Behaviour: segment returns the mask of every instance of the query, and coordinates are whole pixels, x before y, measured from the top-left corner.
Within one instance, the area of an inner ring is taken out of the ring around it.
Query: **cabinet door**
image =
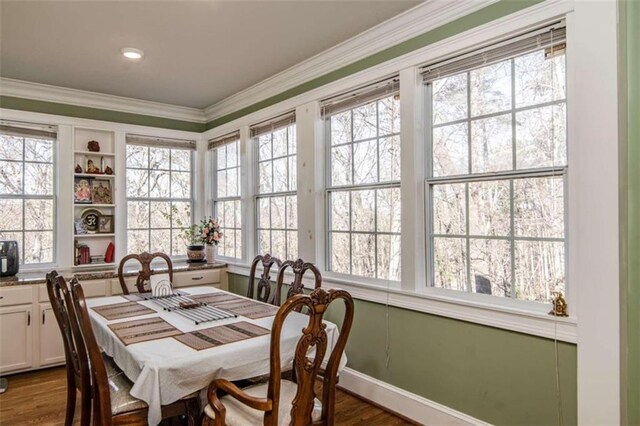
[[[0,308],[0,373],[6,373],[12,371],[28,368],[32,366],[33,324],[34,318],[32,318],[31,305],[20,305],[18,306]]]
[[[39,356],[40,366],[63,363],[65,362],[64,346],[62,336],[52,308],[49,304],[41,304],[38,318],[40,322],[39,345]]]

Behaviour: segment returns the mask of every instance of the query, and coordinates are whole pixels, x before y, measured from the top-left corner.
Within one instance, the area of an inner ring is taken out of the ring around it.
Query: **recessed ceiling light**
[[[122,48],[121,51],[124,57],[128,58],[129,59],[136,60],[140,59],[144,56],[144,52],[141,50],[134,48]]]

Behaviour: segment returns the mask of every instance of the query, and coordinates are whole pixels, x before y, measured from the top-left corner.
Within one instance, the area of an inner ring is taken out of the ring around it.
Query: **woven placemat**
[[[157,312],[136,302],[131,301],[129,302],[125,302],[95,307],[91,308],[97,313],[109,321],[113,320],[127,318],[155,313]]]
[[[215,306],[216,304],[221,303],[228,301],[239,300],[247,300],[232,294],[228,293],[215,293],[213,294],[196,295],[190,296],[191,299],[198,302],[210,304]]]
[[[191,296],[191,298],[199,302],[206,303],[229,312],[252,319],[257,319],[270,316],[274,316],[278,311],[278,307],[242,297],[237,296],[229,293],[219,293],[215,294],[198,296]]]
[[[227,309],[228,311],[237,315],[252,319],[257,319],[271,316],[275,316],[278,311],[278,307],[266,305],[255,303],[245,306],[234,308]]]
[[[247,322],[244,321],[236,323],[213,327],[179,335],[173,337],[184,344],[198,351],[259,336],[270,334],[270,330]]]
[[[109,327],[124,344],[127,345],[170,337],[182,334],[182,332],[171,325],[160,317],[151,318],[122,322],[109,325]]]
[[[152,293],[148,292],[142,294],[138,293],[134,293],[126,295],[122,295],[120,296],[130,301],[140,301],[149,300],[149,296],[150,298]],[[183,290],[174,291],[174,294],[186,296],[186,295],[190,295],[190,293]]]

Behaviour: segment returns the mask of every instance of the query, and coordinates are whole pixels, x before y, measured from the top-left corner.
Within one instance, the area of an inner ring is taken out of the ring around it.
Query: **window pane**
[[[298,231],[286,231],[287,241],[287,254],[286,259],[298,259]]]
[[[270,225],[270,198],[258,198],[258,228],[268,228]]]
[[[352,180],[352,147],[349,145],[337,147],[331,149],[331,182],[332,186],[349,185]]]
[[[507,60],[475,70],[470,72],[471,99],[471,108],[472,116],[476,116],[503,111],[511,108],[511,61]]]
[[[217,180],[216,184],[217,190],[217,197],[222,198],[228,197],[227,196],[227,170],[217,171]]]
[[[433,220],[433,230],[434,234],[466,235],[466,224],[465,201],[466,197],[465,192],[465,184],[446,184],[433,186],[432,190]]]
[[[27,195],[53,195],[53,164],[39,163],[24,163],[24,193]]]
[[[515,273],[516,299],[531,300],[542,302],[549,302],[552,297],[552,292],[559,291],[565,293],[565,265],[564,242],[526,241],[515,241]]]
[[[185,150],[171,150],[171,166],[172,170],[185,171],[191,171],[191,151]]]
[[[287,128],[288,134],[288,154],[291,155],[295,154],[297,151],[297,143],[296,126],[292,125]]]
[[[0,161],[0,170],[3,170],[0,174],[0,194],[14,195],[22,194],[22,188],[23,176],[22,178],[23,163],[17,162]]]
[[[330,226],[331,230],[340,230],[344,231],[349,230],[350,222],[350,216],[349,201],[350,193],[347,191],[338,191],[330,193],[331,213],[331,222]]]
[[[278,229],[285,229],[285,197],[271,197],[271,220],[270,227]]]
[[[352,230],[356,231],[373,232],[375,231],[375,190],[351,191],[351,222]]]
[[[177,228],[187,228],[191,223],[191,202],[172,202],[172,227]]]
[[[563,177],[556,178],[541,178],[519,179],[514,181],[514,218],[515,232],[517,236],[556,238],[564,238],[564,196]]]
[[[51,163],[53,162],[53,143],[51,140],[35,139],[25,138],[25,150],[24,154],[25,161],[29,161]]]
[[[347,143],[351,141],[351,111],[347,111],[342,113],[334,115],[330,117],[331,135],[331,144],[335,145]]]
[[[358,184],[373,183],[377,181],[378,172],[377,171],[377,144],[375,140],[357,143],[353,144],[354,154],[354,184]]]
[[[259,163],[259,193],[268,193],[273,192],[272,161],[268,161]]]
[[[25,217],[24,230],[54,230],[54,203],[52,199],[26,199],[24,202],[24,213]],[[2,215],[6,214],[3,210]]]
[[[286,227],[289,229],[297,229],[297,196],[287,196],[285,200],[286,200]]]
[[[462,238],[442,238],[438,237],[434,239],[434,287],[465,291],[467,280],[467,264],[466,239]]]
[[[433,81],[432,85],[433,97],[433,124],[441,124],[466,118],[468,114],[467,109],[467,74],[463,73]]]
[[[24,263],[28,264],[39,263],[49,263],[53,262],[53,231],[38,231],[34,232],[24,232]]]
[[[396,233],[400,233],[401,229],[401,197],[400,188],[387,188],[376,190],[377,218],[376,216],[377,232]]]
[[[567,165],[566,128],[566,104],[562,104],[521,111],[516,114],[516,157],[518,169],[536,168]]]
[[[171,172],[171,198],[190,198],[191,188],[191,174],[187,172]]]
[[[14,136],[4,135],[0,135],[0,160],[12,160],[19,161],[23,160],[23,138]]]
[[[283,192],[288,190],[288,184],[287,165],[288,163],[287,158],[281,158],[273,161],[273,192]]]
[[[238,150],[239,146],[239,142],[236,141],[226,146],[227,152],[227,167],[238,167],[239,165],[239,154]]]
[[[170,198],[170,175],[168,171],[151,171],[150,174],[149,196],[152,198]]]
[[[170,228],[171,224],[171,204],[168,200],[167,202],[150,202],[151,217],[150,228]]]
[[[238,258],[242,258],[242,232],[241,230],[237,230],[235,236],[235,257]]]
[[[466,122],[458,124],[434,128],[433,131],[433,176],[446,176],[466,174],[469,172],[469,164],[468,125]]]
[[[184,255],[186,251],[186,246],[190,243],[185,237],[183,233],[184,229],[174,229],[173,231],[172,246],[172,250],[171,255],[174,256]]]
[[[149,172],[145,170],[127,169],[126,173],[127,185],[127,196],[135,198],[145,198],[149,196],[148,182],[149,180]]]
[[[226,169],[227,147],[229,145],[225,145],[216,149],[217,169]]]
[[[292,156],[288,158],[289,183],[288,190],[293,191],[297,190],[297,156]]]
[[[273,137],[272,141],[273,145],[273,157],[275,158],[285,156],[287,155],[288,144],[287,137],[287,128],[283,128],[273,132]]]
[[[226,228],[234,228],[238,227],[235,222],[234,201],[228,201],[224,202],[220,202],[220,208],[219,210],[223,217],[217,216],[221,220],[221,224]]]
[[[268,134],[259,136],[258,140],[259,148],[259,159],[260,161],[272,158],[271,147],[271,134]]]
[[[281,259],[287,259],[286,246],[286,235],[285,231],[277,230],[272,230],[271,233],[271,250],[272,255]]]
[[[501,171],[513,169],[512,138],[511,114],[504,115],[472,121],[472,134],[471,138],[472,142],[472,173],[484,173]]]
[[[377,113],[376,102],[373,102],[353,109],[353,140],[356,141],[373,138],[377,137]]]
[[[128,252],[133,253],[141,253],[145,251],[149,251],[149,230],[129,230],[127,233],[127,248]]]
[[[272,253],[270,243],[270,231],[268,230],[262,230],[258,232],[258,241],[259,253],[264,254],[268,253]]]
[[[169,254],[170,252],[170,243],[171,239],[170,230],[152,230],[150,233],[150,248],[152,252],[163,252]]]
[[[509,181],[490,181],[486,182],[471,182],[468,184],[469,190],[469,226],[471,235],[502,236],[507,236],[511,234],[510,225],[510,186]]]
[[[473,292],[485,294],[491,294],[497,296],[510,297],[511,293],[511,267],[510,242],[503,240],[477,239],[470,239],[471,281]]]
[[[379,131],[380,135],[386,135],[400,132],[400,102],[399,95],[398,95],[385,98],[378,101]]]
[[[350,272],[350,257],[351,252],[349,235],[348,233],[330,232],[330,246],[331,270],[335,272],[349,274]]]
[[[150,169],[170,170],[170,149],[153,147],[149,151],[149,157],[150,161],[149,166]]]
[[[519,107],[537,104],[566,98],[566,68],[565,55],[557,56],[549,59],[545,59],[545,50],[539,50],[535,52],[515,58],[515,84],[516,106]]]
[[[380,152],[380,182],[391,181],[399,181],[401,176],[401,160],[400,153],[401,149],[400,144],[400,136],[394,136],[392,137],[380,139],[379,154]]]
[[[149,225],[149,202],[145,201],[127,201],[127,227],[131,229],[140,228],[147,228]]]
[[[361,276],[375,278],[375,273],[376,259],[374,254],[375,252],[375,234],[352,234],[352,244],[351,248],[352,258],[351,262],[352,274]]]
[[[377,278],[387,280],[400,281],[401,261],[401,239],[400,235],[377,235]]]
[[[22,218],[23,200],[19,199],[0,199],[0,216],[0,231],[15,230],[22,230]]]
[[[148,168],[149,164],[148,147],[131,145],[127,145],[126,150],[126,167],[131,168]]]

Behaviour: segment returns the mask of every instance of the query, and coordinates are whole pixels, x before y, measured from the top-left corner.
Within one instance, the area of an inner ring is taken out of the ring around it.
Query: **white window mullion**
[[[425,133],[424,94],[424,86],[421,78],[415,67],[400,71],[400,77],[401,165],[402,170],[401,189],[402,208],[401,217],[401,256],[402,260],[401,279],[401,289],[413,291],[424,287],[426,274],[424,258],[425,258],[425,196],[424,188],[425,170],[425,152],[424,137]]]
[[[253,257],[257,250],[256,228],[255,203],[255,196],[257,192],[255,173],[257,159],[256,150],[252,149],[252,141],[250,137],[250,131],[248,126],[242,126],[240,129],[240,180],[242,215],[242,247],[244,263],[248,263]]]

